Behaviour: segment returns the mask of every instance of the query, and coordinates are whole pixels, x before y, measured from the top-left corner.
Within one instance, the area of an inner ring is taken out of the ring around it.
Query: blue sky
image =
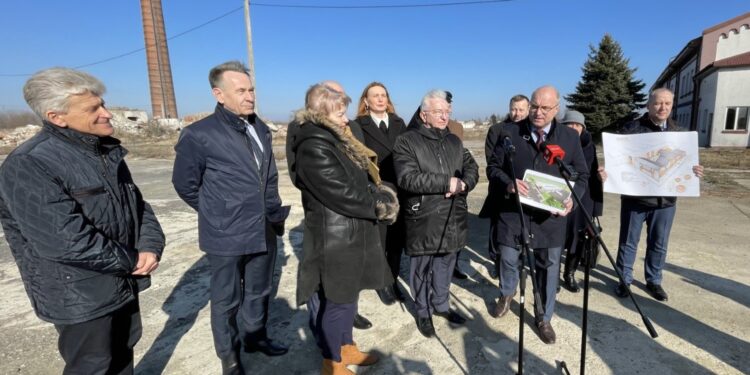
[[[251,7],[259,110],[263,117],[284,122],[303,104],[304,92],[310,84],[326,79],[339,80],[356,103],[364,86],[375,79],[387,85],[399,115],[409,118],[425,92],[432,88],[446,88],[454,93],[454,117],[461,119],[482,118],[494,113],[506,114],[508,98],[517,93],[530,94],[538,85],[553,84],[565,95],[573,91],[581,76],[581,68],[592,44],[596,45],[605,33],[609,33],[620,43],[640,79],[650,86],[671,58],[690,40],[700,35],[704,29],[749,11],[748,0],[726,0],[715,2],[692,0],[609,1],[605,0],[518,0],[497,3],[439,7],[354,10],[350,9],[305,9],[259,6]],[[2,1],[0,16],[3,56],[0,60],[0,111],[27,109],[20,90],[28,77],[7,75],[31,73],[52,66],[80,66],[144,47],[139,1],[52,0]],[[215,103],[206,80],[209,68],[232,58],[247,61],[243,14],[241,10],[168,42],[179,116],[212,110]],[[141,52],[83,69],[100,78],[108,86],[107,104],[150,110],[145,52]],[[167,36],[175,35],[242,6],[242,0],[162,0]],[[257,4],[354,5],[417,4],[459,2],[467,0],[258,0]]]

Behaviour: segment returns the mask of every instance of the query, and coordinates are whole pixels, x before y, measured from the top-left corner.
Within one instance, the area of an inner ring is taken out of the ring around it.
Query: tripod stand
[[[601,246],[611,263],[620,283],[626,287],[629,295],[651,337],[655,339],[658,335],[650,320],[645,315],[642,311],[630,289],[629,285],[625,284],[622,274],[616,266],[615,261],[606,245],[601,237],[601,232],[598,226],[595,224],[591,215],[586,209],[582,203],[581,199],[575,191],[571,182],[571,172],[561,159],[560,157],[554,157],[554,160],[557,164],[561,174],[571,192],[580,213],[583,214],[587,224],[586,234],[588,243],[583,249],[582,259],[584,263],[584,294],[582,324],[582,332],[580,362],[580,374],[585,375],[586,347],[589,293],[589,282],[591,267],[593,263],[592,249],[594,240]],[[566,363],[563,361],[560,366],[569,374]]]
[[[506,150],[510,168],[510,174],[515,192],[515,200],[520,218],[521,230],[521,235],[519,241],[519,247],[521,252],[520,261],[519,294],[519,325],[518,370],[519,375],[523,374],[524,331],[525,325],[525,292],[527,272],[526,267],[527,263],[532,282],[532,292],[536,301],[535,306],[535,315],[539,316],[542,315],[542,307],[541,298],[538,290],[535,267],[534,257],[530,249],[529,242],[530,236],[526,224],[526,220],[520,199],[514,166],[515,147],[512,145],[507,145]]]

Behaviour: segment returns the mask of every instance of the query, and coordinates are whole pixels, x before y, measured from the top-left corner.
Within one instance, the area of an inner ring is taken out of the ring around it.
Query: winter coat
[[[478,179],[478,167],[470,152],[464,148],[459,138],[445,129],[428,128],[422,125],[411,129],[397,138],[393,151],[398,186],[405,195],[404,203],[402,208],[406,229],[406,254],[412,256],[443,254],[457,251],[466,245],[468,226],[466,193],[476,186]],[[457,177],[466,184],[466,192],[445,199],[445,195],[450,189],[450,177]]]
[[[269,129],[260,119],[252,114],[249,119],[262,143],[263,159],[260,168],[256,161],[245,123],[239,116],[217,104],[215,113],[183,129],[175,149],[176,153],[172,179],[173,186],[181,199],[198,212],[199,246],[205,253],[222,256],[234,256],[264,252],[276,246],[276,236],[269,224],[283,223],[290,211],[282,206],[278,190],[278,178]]]
[[[544,160],[543,153],[537,149],[530,130],[533,125],[527,119],[520,122],[508,124],[504,129],[508,131],[516,152],[514,159],[514,171],[517,179],[523,179],[524,173],[529,169],[562,178],[558,167],[554,162],[551,166]],[[548,211],[525,205],[522,205],[527,222],[526,227],[531,235],[530,248],[539,248],[562,247],[564,243],[567,218],[553,215]],[[554,119],[546,139],[546,143],[560,146],[565,152],[563,162],[571,167],[578,175],[573,189],[581,196],[585,190],[589,174],[583,154],[578,134],[574,130],[561,125]],[[516,196],[508,194],[508,199],[501,200],[498,206],[496,240],[498,244],[513,247],[518,246],[521,233],[520,216],[517,210]],[[502,143],[498,141],[487,168],[488,177],[501,191],[506,192],[507,186],[512,183],[510,163]]]
[[[673,131],[684,131],[675,121],[670,118],[667,121],[667,130],[664,130],[660,127],[652,122],[647,113],[639,118],[626,124],[617,130],[617,134],[638,134],[654,132]],[[634,207],[655,208],[661,208],[675,206],[677,202],[677,198],[672,196],[635,196],[621,195],[622,204],[629,205]]]
[[[488,193],[478,215],[481,218],[495,218],[498,212],[497,208],[500,203],[500,200],[505,199],[505,191],[501,190],[491,179],[488,184]],[[500,136],[501,131],[506,124],[506,122],[494,124],[489,128],[485,141],[485,157],[487,165],[488,165]]]
[[[130,275],[137,265],[138,252],[151,252],[160,257],[164,247],[164,235],[152,209],[143,199],[124,160],[127,152],[116,139],[109,137],[100,138],[44,122],[42,131],[14,150],[0,167],[0,220],[32,306],[40,319],[56,324],[74,324],[89,321],[109,314],[135,300],[138,292],[150,286],[150,277]]]
[[[602,215],[603,211],[603,186],[598,176],[599,163],[596,154],[596,147],[591,135],[588,131],[584,129],[580,136],[580,140],[586,164],[589,171],[589,176],[585,192],[580,196],[582,205],[587,213],[593,217],[598,217]],[[568,219],[567,238],[569,242],[574,236],[576,232],[584,230],[588,226],[588,222],[584,213],[579,206],[568,215]],[[571,246],[566,244],[567,249]]]
[[[359,116],[355,121],[359,124],[364,135],[364,142],[366,146],[376,152],[378,159],[378,164],[381,179],[392,184],[396,185],[396,176],[393,164],[393,157],[392,152],[395,141],[398,136],[406,131],[406,125],[402,119],[395,114],[389,112],[388,117],[389,126],[387,135],[381,131],[370,115]]]
[[[296,171],[294,163],[296,156],[294,147],[299,129],[300,123],[295,119],[288,124],[287,129],[285,149],[288,169],[288,174],[293,184],[296,183]],[[349,121],[348,125],[351,130],[352,135],[361,142],[365,142],[365,137],[359,124],[355,121]]]
[[[303,249],[298,271],[297,290],[297,304],[304,304],[321,286],[327,298],[336,303],[356,303],[360,291],[366,289],[379,289],[393,282],[381,245],[378,224],[379,219],[393,220],[399,211],[395,191],[382,187],[377,187],[377,167],[363,153],[369,152],[374,160],[375,154],[359,142],[354,142],[353,136],[321,115],[302,110],[296,114],[296,120],[299,125],[292,148],[296,157],[290,161],[290,168],[296,171],[295,186],[301,190],[303,207],[305,211]],[[388,212],[383,211],[389,203]]]

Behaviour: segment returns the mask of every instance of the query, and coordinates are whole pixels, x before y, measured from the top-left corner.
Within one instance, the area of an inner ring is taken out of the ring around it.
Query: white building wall
[[[724,70],[720,70],[717,74],[715,95],[716,97],[714,115],[713,130],[711,140],[711,145],[719,147],[749,147],[749,142],[748,131],[741,133],[726,133],[724,130],[727,111],[727,108],[731,106],[750,106],[750,67],[740,67]]]
[[[713,131],[720,125],[715,121],[716,113],[716,92],[718,72],[714,72],[702,80],[700,88],[699,99],[699,109],[698,114],[697,129],[699,137],[699,146],[702,147],[710,146],[710,141],[709,136],[713,141]]]
[[[729,57],[743,53],[750,52],[750,29],[748,29],[748,25],[742,25],[737,32],[731,31],[727,31],[727,38],[720,37],[717,44],[716,55],[716,60],[720,60]]]

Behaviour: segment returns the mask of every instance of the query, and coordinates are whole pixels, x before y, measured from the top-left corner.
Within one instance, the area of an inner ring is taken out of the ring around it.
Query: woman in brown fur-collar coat
[[[359,292],[364,289],[380,289],[393,282],[380,243],[378,222],[393,222],[399,213],[395,191],[381,184],[374,153],[355,138],[347,125],[346,110],[350,100],[346,95],[332,90],[324,85],[311,86],[306,95],[306,108],[297,112],[294,119],[301,125],[293,146],[295,157],[290,162],[290,170],[296,173],[295,185],[301,190],[305,214],[303,249],[299,266],[297,288],[297,304],[307,303],[310,311],[310,325],[324,359],[321,374],[352,374],[345,365],[353,364],[361,366],[375,363],[379,359],[373,354],[360,352],[353,340],[352,331]]]

